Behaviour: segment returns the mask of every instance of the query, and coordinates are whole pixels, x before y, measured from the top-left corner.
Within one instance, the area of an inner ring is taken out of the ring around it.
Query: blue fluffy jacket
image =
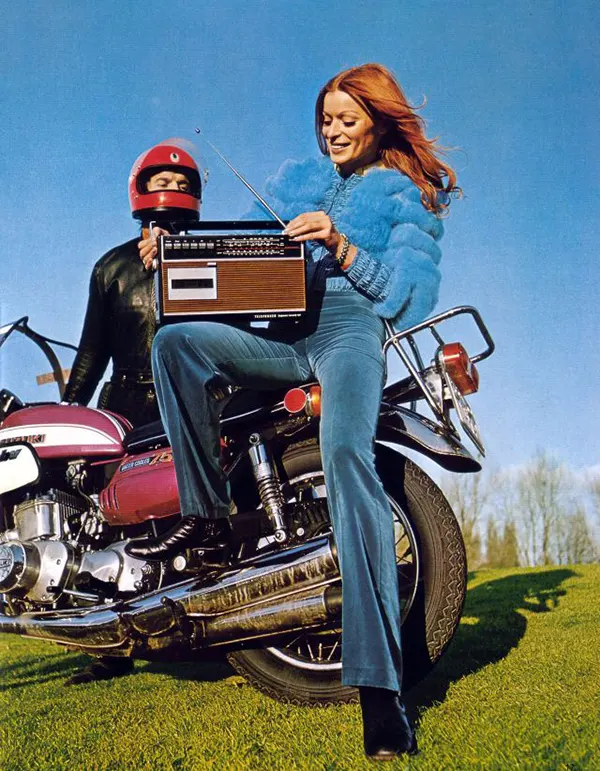
[[[328,292],[331,282],[349,281],[373,302],[375,312],[383,318],[392,319],[395,327],[406,328],[424,319],[433,309],[437,301],[440,276],[438,265],[442,254],[437,243],[443,233],[442,221],[422,206],[420,191],[408,177],[394,170],[374,167],[363,176],[349,178],[344,197],[338,195],[341,179],[327,156],[300,161],[286,161],[275,176],[268,179],[266,186],[269,202],[281,217],[290,219],[303,212],[330,209],[330,215],[338,231],[343,232],[358,249],[355,259],[342,277],[328,280]],[[252,216],[264,216],[264,211],[256,206]],[[335,197],[337,206],[330,206]]]

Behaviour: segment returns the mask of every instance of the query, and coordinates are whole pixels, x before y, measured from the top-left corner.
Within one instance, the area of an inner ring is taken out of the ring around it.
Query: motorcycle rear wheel
[[[421,680],[440,658],[457,629],[466,593],[466,558],[463,540],[457,520],[440,489],[421,469],[405,457],[385,446],[379,445],[376,452],[378,473],[384,484],[395,518],[396,541],[402,608],[402,641],[405,691]],[[314,706],[357,701],[357,689],[341,685],[341,635],[336,631],[312,632],[293,636],[285,646],[239,650],[228,654],[229,663],[257,689],[281,702]],[[319,448],[316,440],[288,447],[281,460],[289,481],[288,490],[297,500],[308,490],[312,490],[312,497],[325,497],[325,489]]]

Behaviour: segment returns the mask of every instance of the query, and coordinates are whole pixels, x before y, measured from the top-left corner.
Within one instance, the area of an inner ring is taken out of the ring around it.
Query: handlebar
[[[3,329],[7,331],[0,338],[0,348],[13,331],[17,331],[24,335],[38,345],[46,357],[49,362],[53,372],[55,380],[58,386],[61,399],[65,389],[65,381],[63,371],[59,359],[51,345],[56,345],[78,351],[77,347],[71,344],[49,338],[37,333],[28,326],[29,316],[24,316],[17,320],[4,325],[0,329],[0,335]]]

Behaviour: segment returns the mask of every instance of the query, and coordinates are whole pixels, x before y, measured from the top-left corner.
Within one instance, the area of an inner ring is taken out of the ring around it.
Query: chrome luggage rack
[[[440,351],[446,343],[436,328],[438,324],[460,315],[467,315],[472,317],[486,345],[485,349],[473,356],[469,355],[470,361],[475,364],[489,357],[495,351],[495,344],[481,316],[475,307],[463,305],[455,307],[430,318],[399,333],[395,332],[389,319],[383,322],[388,336],[383,346],[384,355],[393,348],[409,372],[409,376],[386,387],[383,396],[385,402],[410,402],[410,409],[416,411],[416,401],[424,398],[434,414],[449,430],[456,434],[456,430],[448,414],[448,401],[436,396],[427,375],[433,371],[439,372],[436,362]],[[428,329],[438,346],[436,356],[432,366],[426,367],[424,363],[414,335]],[[402,346],[405,341],[408,346]]]

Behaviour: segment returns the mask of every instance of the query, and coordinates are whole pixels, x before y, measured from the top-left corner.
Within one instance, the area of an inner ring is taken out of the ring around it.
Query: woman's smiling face
[[[380,141],[383,132],[374,122],[361,105],[345,92],[338,90],[327,92],[324,98],[323,108],[322,133],[326,141],[328,153],[332,161],[338,165],[342,174],[346,176],[376,160]]]

